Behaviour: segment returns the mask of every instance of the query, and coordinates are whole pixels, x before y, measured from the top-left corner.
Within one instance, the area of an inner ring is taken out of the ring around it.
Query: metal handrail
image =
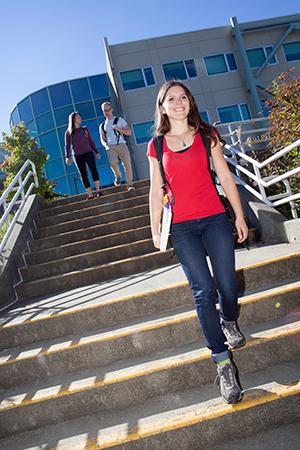
[[[265,177],[262,176],[260,170],[269,164],[277,160],[295,148],[300,146],[300,139],[299,139],[280,150],[273,155],[262,162],[257,161],[238,149],[233,145],[226,144],[224,148],[231,153],[231,157],[225,154],[224,156],[227,162],[235,168],[237,172],[233,175],[235,180],[258,198],[270,206],[275,207],[287,203],[291,204],[290,205],[293,218],[298,218],[298,216],[294,202],[300,199],[300,191],[292,195],[288,178],[300,173],[300,166],[293,169],[289,170],[282,174]],[[282,193],[270,196],[267,195],[265,189],[272,185],[281,182],[285,184],[286,191]],[[238,173],[243,173],[249,178],[253,180],[258,184],[259,192],[243,180],[241,178]],[[251,164],[254,170],[254,174],[243,166],[242,161],[245,161]],[[242,163],[237,162],[237,157],[239,157]]]
[[[34,187],[39,187],[38,179],[36,171],[36,167],[32,161],[28,159],[23,165],[8,187],[5,190],[2,194],[0,198],[0,208],[3,208],[4,212],[0,219],[0,229],[8,218],[11,212],[15,206],[19,206],[0,244],[0,254],[3,250],[5,245],[11,234],[17,220],[28,198]],[[7,199],[10,193],[16,191],[12,199],[8,203]],[[33,181],[26,190],[26,185],[31,177],[33,177]],[[31,166],[31,170],[27,171],[24,180],[22,177],[28,166]],[[18,198],[21,197],[21,200]]]

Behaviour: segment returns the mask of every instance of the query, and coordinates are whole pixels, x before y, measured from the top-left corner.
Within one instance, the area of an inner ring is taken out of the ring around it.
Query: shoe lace
[[[235,335],[240,334],[237,328],[235,323],[229,323],[231,324],[226,324],[225,328],[228,334],[233,337],[233,336],[237,336]]]
[[[225,385],[226,388],[231,388],[234,384],[234,370],[232,366],[233,365],[228,364],[223,367],[219,369],[219,372],[216,377],[214,383],[215,387],[219,388],[221,383]]]

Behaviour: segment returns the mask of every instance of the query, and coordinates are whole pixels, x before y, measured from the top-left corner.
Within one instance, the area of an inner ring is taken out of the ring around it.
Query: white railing
[[[5,223],[9,222],[11,213],[14,212],[14,216],[10,223],[4,236],[0,244],[0,254],[1,254],[7,241],[11,234],[21,212],[28,198],[34,187],[38,187],[38,180],[35,165],[29,158],[23,165],[8,187],[2,194],[0,200],[0,211],[3,210],[3,214],[0,219],[0,230]],[[16,191],[12,199],[8,200],[9,195],[15,191]],[[28,182],[32,176],[33,180],[27,188]],[[27,170],[28,166],[32,166],[30,170]]]
[[[300,173],[300,166],[296,168],[279,175],[272,175],[264,178],[261,173],[261,169],[285,155],[295,148],[300,147],[300,138],[298,140],[287,146],[262,162],[256,160],[246,154],[237,147],[237,145],[225,145],[225,157],[228,163],[234,167],[236,174],[233,174],[235,180],[262,201],[270,206],[275,207],[287,203],[290,205],[292,215],[293,219],[298,217],[295,205],[295,201],[300,199],[300,191],[292,194],[289,181],[288,179],[295,176]],[[265,192],[267,188],[277,183],[281,183],[282,181],[285,191],[275,195],[269,195]],[[256,183],[259,191],[250,185],[241,177],[241,173]],[[253,172],[244,166],[252,165]],[[232,155],[228,156],[228,151]]]

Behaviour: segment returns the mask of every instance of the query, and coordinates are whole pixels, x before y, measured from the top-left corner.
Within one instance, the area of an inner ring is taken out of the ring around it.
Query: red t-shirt
[[[174,152],[168,148],[165,137],[163,141],[163,165],[166,178],[171,187],[174,196],[173,215],[173,223],[181,222],[205,217],[224,212],[225,210],[218,195],[210,174],[208,158],[201,136],[197,133],[191,146],[183,152]],[[148,145],[147,155],[156,158],[156,153],[154,147],[153,140],[151,140]]]

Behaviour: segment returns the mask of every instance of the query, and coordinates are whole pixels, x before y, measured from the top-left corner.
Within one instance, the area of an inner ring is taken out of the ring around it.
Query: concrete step
[[[150,224],[150,217],[148,213],[140,216],[126,218],[121,220],[98,225],[91,226],[87,228],[84,228],[44,238],[33,240],[29,242],[29,247],[32,252],[53,249],[65,245],[88,240],[99,237],[103,237],[110,234],[119,233],[141,227],[146,226]]]
[[[70,290],[75,288],[89,285],[97,282],[101,282],[124,276],[132,275],[137,273],[156,268],[170,265],[174,261],[172,258],[172,249],[165,252],[155,252],[145,255],[128,258],[127,259],[87,268],[83,270],[78,270],[64,274],[58,277],[56,276],[44,278],[26,283],[22,282],[15,286],[15,290],[18,300],[32,299],[56,293]]]
[[[243,375],[244,398],[240,404],[233,406],[224,404],[211,383],[204,386],[192,388],[154,397],[125,410],[101,411],[69,421],[62,419],[60,423],[14,435],[0,440],[0,448],[7,450],[41,449],[74,450],[92,450],[110,448],[121,450],[166,450],[269,450],[271,445],[273,450],[297,449],[299,440],[299,426],[296,422],[299,417],[299,396],[300,386],[296,381],[299,377],[299,362],[287,362]],[[239,440],[232,443],[232,439]]]
[[[48,259],[44,262],[36,262],[32,264],[24,266],[19,269],[23,282],[36,280],[56,275],[60,275],[77,270],[121,260],[150,253],[154,250],[150,229],[148,228],[143,234],[148,238],[131,242],[132,233],[126,233],[123,237],[121,233],[118,239],[114,240],[120,241],[122,236],[125,243],[114,245],[114,241],[110,240],[110,246],[105,248],[98,249],[93,247],[94,241],[81,243],[81,246],[72,246],[71,256],[65,255],[61,256],[62,250],[59,248],[44,252],[44,256]],[[102,244],[99,238],[97,244]],[[58,260],[54,257],[58,253]],[[35,260],[33,254],[31,260]],[[31,258],[26,257],[26,261]]]
[[[51,226],[54,225],[94,216],[109,212],[117,211],[123,209],[127,209],[135,206],[148,204],[149,200],[149,194],[148,192],[144,195],[140,193],[140,189],[133,198],[132,194],[129,198],[120,200],[113,202],[103,203],[102,198],[97,198],[94,200],[86,202],[86,208],[82,209],[76,209],[75,207],[72,211],[54,215],[43,217],[39,220],[39,227]]]
[[[44,204],[44,209],[52,209],[53,207],[62,206],[73,203],[77,203],[86,199],[86,193],[71,196],[67,196],[54,200],[49,203]],[[109,195],[122,192],[127,192],[127,184],[122,185],[117,187],[114,186],[102,189],[104,195]],[[134,183],[135,188],[137,189],[145,187],[150,186],[150,182],[149,178],[144,180],[136,181]]]
[[[194,302],[191,293],[186,281],[160,288],[118,297],[101,298],[101,293],[103,289],[96,294],[97,301],[88,306],[81,294],[79,305],[71,309],[61,310],[59,297],[53,309],[49,303],[45,305],[39,304],[32,314],[26,313],[26,309],[16,315],[16,319],[12,319],[3,317],[3,323],[0,329],[0,349],[6,349],[21,345],[29,344],[49,339],[55,339],[81,332],[101,329],[112,326],[118,326],[132,320],[140,320],[142,310],[143,318],[170,311],[193,306]],[[265,301],[264,306],[271,304],[268,314],[271,319],[286,312],[289,304],[300,299],[299,290],[299,282],[284,284],[240,298],[256,301],[260,300]],[[259,322],[255,310],[252,312],[254,321]],[[63,299],[63,305],[67,306],[70,301],[69,299]]]
[[[44,237],[55,236],[64,233],[76,230],[90,227],[96,225],[100,225],[106,223],[114,222],[131,217],[132,218],[138,216],[145,215],[149,213],[149,205],[139,205],[126,209],[122,209],[118,211],[110,212],[82,219],[75,220],[68,222],[51,226],[42,227],[34,231],[33,235],[35,239],[46,238]]]
[[[25,266],[20,268],[20,273],[23,281],[26,282],[42,279],[55,276],[61,276],[75,271],[87,269],[93,267],[131,258],[153,253],[153,245],[152,238],[120,245],[87,253],[79,254],[61,259],[57,260],[51,259],[51,261],[35,265]]]
[[[140,273],[146,270],[151,270],[155,268],[167,266],[177,262],[176,257],[173,258],[173,253],[171,249],[164,252],[160,252],[156,251],[148,254],[106,264],[87,268],[83,270],[66,273],[59,277],[54,276],[19,284],[15,288],[19,300],[39,297],[53,293],[65,291],[81,286],[85,286],[97,282],[105,281],[132,274]],[[299,267],[300,253],[287,257],[266,261],[257,265],[241,268],[237,272],[239,287],[241,293],[251,289],[256,289],[260,286],[266,286],[266,282],[270,284],[287,280],[298,279],[300,270]]]
[[[211,362],[208,349],[199,349],[157,359],[137,364],[128,361],[126,367],[115,366],[68,374],[57,378],[53,377],[50,384],[24,386],[17,389],[4,392],[4,398],[0,405],[0,420],[2,424],[0,432],[0,438],[19,432],[61,422],[90,414],[99,410],[103,411],[119,410],[143,402],[152,397],[201,386],[211,382],[215,374],[215,368]],[[239,370],[240,376],[246,373],[265,368],[274,363],[294,360],[300,356],[300,349],[298,343],[300,332],[300,323],[295,322],[281,327],[266,330],[253,334],[245,348],[234,351],[234,358]],[[230,406],[231,410],[237,408]]]
[[[198,348],[200,342],[204,343],[203,335],[200,329],[196,313],[192,305],[188,308],[171,311],[146,317],[134,322],[130,321],[125,324],[108,328],[104,326],[97,333],[75,334],[58,339],[53,338],[49,329],[49,339],[43,341],[37,337],[42,336],[39,331],[36,335],[36,342],[30,345],[21,345],[17,348],[8,348],[0,353],[0,388],[6,388],[46,378],[55,373],[57,375],[99,365],[103,366],[125,359],[153,354],[163,350],[195,343]],[[284,293],[280,293],[280,288],[275,288],[267,293],[255,294],[240,299],[241,310],[239,324],[242,329],[264,322],[277,319],[276,326],[294,318],[293,313],[299,303],[297,297],[300,292],[300,282],[283,289]],[[51,325],[51,321],[49,323],[45,327]]]
[[[151,238],[151,232],[150,225],[142,227],[123,231],[115,233],[97,237],[76,242],[49,249],[38,251],[25,255],[25,262],[29,265],[34,265],[44,263],[48,261],[56,260],[93,251],[105,249],[128,243],[133,243],[145,239]]]

